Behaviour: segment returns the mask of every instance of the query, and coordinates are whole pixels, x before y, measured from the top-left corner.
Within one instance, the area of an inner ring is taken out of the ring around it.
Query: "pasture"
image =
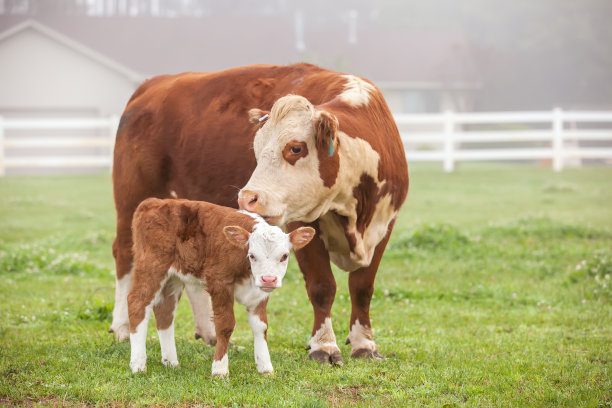
[[[612,168],[569,169],[555,174],[548,168],[491,164],[461,165],[454,174],[444,174],[438,165],[412,164],[410,191],[379,271],[371,312],[375,338],[385,361],[360,361],[349,358],[350,346],[344,346],[350,312],[346,273],[335,270],[338,287],[332,318],[345,363],[343,367],[322,366],[308,359],[305,349],[312,326],[312,310],[293,256],[283,288],[274,292],[270,299],[268,341],[275,375],[263,378],[255,370],[251,332],[242,306],[236,305],[237,328],[232,337],[229,380],[211,378],[212,349],[193,339],[193,323],[187,300],[182,300],[177,311],[176,328],[179,368],[170,370],[161,364],[154,323],[149,325],[147,373],[133,375],[128,368],[130,344],[115,343],[109,329],[114,296],[114,265],[110,249],[114,235],[114,213],[109,175],[73,177],[13,177],[0,180],[0,406],[300,406],[313,407],[336,406],[575,406],[612,407]]]

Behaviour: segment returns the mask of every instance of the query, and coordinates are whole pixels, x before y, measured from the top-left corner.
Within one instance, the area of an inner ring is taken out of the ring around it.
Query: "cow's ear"
[[[255,108],[254,109],[250,109],[248,113],[250,122],[257,125],[258,125],[258,127],[264,126],[263,125],[269,117],[269,111],[265,111]]]
[[[239,226],[224,226],[223,232],[227,240],[232,244],[240,248],[244,248],[248,243],[249,237],[250,235],[248,231]]]
[[[315,230],[310,227],[301,227],[289,233],[289,238],[293,246],[293,249],[296,250],[304,247],[311,241],[315,234]]]
[[[336,139],[336,133],[338,129],[338,120],[334,115],[324,110],[318,110],[315,116],[315,138],[317,149],[324,149],[328,156],[333,156],[337,142]]]

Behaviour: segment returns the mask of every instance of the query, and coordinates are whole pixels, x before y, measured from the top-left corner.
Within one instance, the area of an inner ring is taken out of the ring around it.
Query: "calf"
[[[216,346],[211,373],[216,376],[228,376],[227,348],[235,325],[233,307],[234,299],[246,306],[253,335],[255,360],[258,371],[263,374],[273,372],[266,341],[267,321],[266,307],[270,292],[281,285],[287,268],[289,250],[301,248],[309,243],[315,232],[311,227],[303,227],[286,235],[280,228],[268,225],[260,216],[204,202],[195,201],[149,198],[139,205],[133,217],[134,269],[133,282],[128,297],[128,307],[131,348],[130,366],[133,372],[146,371],[146,334],[151,311],[155,313],[163,364],[174,367],[178,365],[173,326],[175,308],[185,285],[193,291],[205,291],[210,295],[216,335]]]

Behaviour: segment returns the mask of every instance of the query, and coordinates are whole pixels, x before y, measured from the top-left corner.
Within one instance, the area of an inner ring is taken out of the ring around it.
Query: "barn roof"
[[[0,32],[0,42],[7,41],[12,37],[22,32],[29,30],[33,30],[40,34],[49,38],[96,62],[125,77],[129,80],[135,83],[140,83],[144,78],[144,76],[114,60],[55,30],[34,20],[28,19],[10,27],[4,31]]]

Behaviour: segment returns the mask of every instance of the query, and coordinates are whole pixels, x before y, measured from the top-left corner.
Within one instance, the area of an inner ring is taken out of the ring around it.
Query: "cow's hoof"
[[[207,336],[203,336],[196,332],[194,336],[196,341],[197,340],[202,339],[205,343],[206,345],[211,346],[215,346],[216,344],[216,337]]]
[[[330,353],[321,349],[317,350],[309,352],[309,358],[321,363],[325,363],[333,365],[342,366],[343,364],[343,360],[339,350],[335,350]]]
[[[352,350],[351,357],[356,358],[364,358],[369,359],[382,360],[384,359],[377,350],[372,350],[364,348],[360,349],[358,349],[353,351]]]
[[[129,341],[130,337],[129,326],[127,325],[123,325],[116,328],[111,327],[108,331],[110,333],[114,333],[116,342],[120,342]]]

